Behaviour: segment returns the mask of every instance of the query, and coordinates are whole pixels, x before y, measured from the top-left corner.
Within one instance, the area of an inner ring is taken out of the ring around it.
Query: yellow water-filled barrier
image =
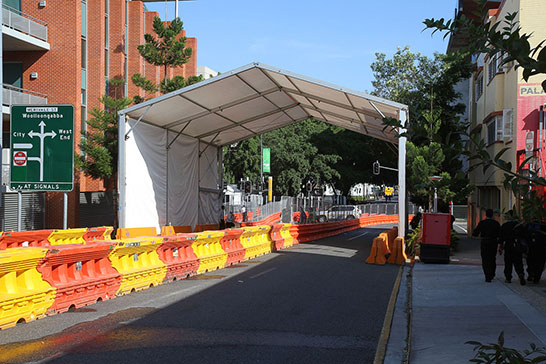
[[[164,239],[160,237],[142,237],[140,238],[134,238],[118,240],[113,248],[108,257],[113,267],[120,273],[122,278],[120,287],[116,295],[122,295],[141,290],[161,284],[166,276],[167,266],[160,260],[157,249]]]
[[[223,268],[226,264],[228,257],[228,253],[222,248],[221,239],[224,235],[224,231],[204,231],[202,232],[196,233],[197,236],[195,240],[192,244],[192,249],[199,259],[200,261],[199,267],[197,273],[199,274]]]
[[[53,230],[53,232],[49,235],[48,240],[51,245],[56,245],[79,244],[85,244],[84,236],[88,230],[85,228],[74,228],[76,229],[57,230]]]
[[[294,237],[290,234],[290,227],[293,225],[286,223],[281,224],[283,225],[280,231],[281,236],[284,240],[284,248],[288,247],[293,246]]]
[[[241,243],[245,249],[245,260],[246,260],[272,252],[272,246],[273,242],[270,235],[271,226],[267,226],[253,226],[243,227],[243,232],[240,239]]]
[[[14,248],[0,252],[0,328],[3,329],[15,326],[19,322],[28,322],[45,316],[46,311],[53,304],[55,297],[55,289],[48,283],[44,281],[36,268],[46,254],[47,249],[41,248],[25,247],[23,248]]]
[[[136,227],[132,228],[118,228],[116,232],[116,239],[126,239],[131,238],[144,237],[157,236],[157,231],[155,227]]]

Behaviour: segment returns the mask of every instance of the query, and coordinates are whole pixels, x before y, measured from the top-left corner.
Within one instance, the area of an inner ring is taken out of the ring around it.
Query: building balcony
[[[2,39],[4,51],[42,51],[51,49],[48,41],[48,34],[47,23],[32,17],[6,5],[2,5]]]
[[[47,95],[32,91],[19,88],[9,85],[4,84],[2,89],[3,95],[3,106],[2,104],[3,118],[5,120],[9,120],[10,108],[11,105],[43,105],[47,104]]]

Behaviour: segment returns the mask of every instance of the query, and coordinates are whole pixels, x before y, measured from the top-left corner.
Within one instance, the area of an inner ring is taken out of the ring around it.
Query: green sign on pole
[[[263,148],[263,159],[262,157],[263,163],[263,172],[266,173],[271,173],[270,156],[270,148]]]
[[[21,191],[50,191],[65,192],[73,190],[74,178],[74,107],[70,105],[39,105],[11,106],[11,173],[10,188]]]

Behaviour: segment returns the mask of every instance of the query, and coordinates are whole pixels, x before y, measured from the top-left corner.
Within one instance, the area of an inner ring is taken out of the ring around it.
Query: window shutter
[[[502,117],[504,134],[504,141],[505,143],[513,140],[513,109],[505,109],[504,108]]]
[[[504,129],[503,118],[500,116],[495,116],[496,132],[496,137],[495,141],[502,141],[504,136]]]

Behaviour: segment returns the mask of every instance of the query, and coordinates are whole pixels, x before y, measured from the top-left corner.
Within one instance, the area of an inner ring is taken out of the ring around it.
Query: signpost
[[[23,106],[11,106],[11,172],[10,188],[19,192],[24,191],[35,191],[64,192],[64,227],[66,230],[67,220],[67,192],[73,191],[74,179],[74,107],[70,105],[38,105],[34,106],[27,105]]]
[[[270,156],[270,148],[263,148],[263,172],[266,173],[271,173]]]

